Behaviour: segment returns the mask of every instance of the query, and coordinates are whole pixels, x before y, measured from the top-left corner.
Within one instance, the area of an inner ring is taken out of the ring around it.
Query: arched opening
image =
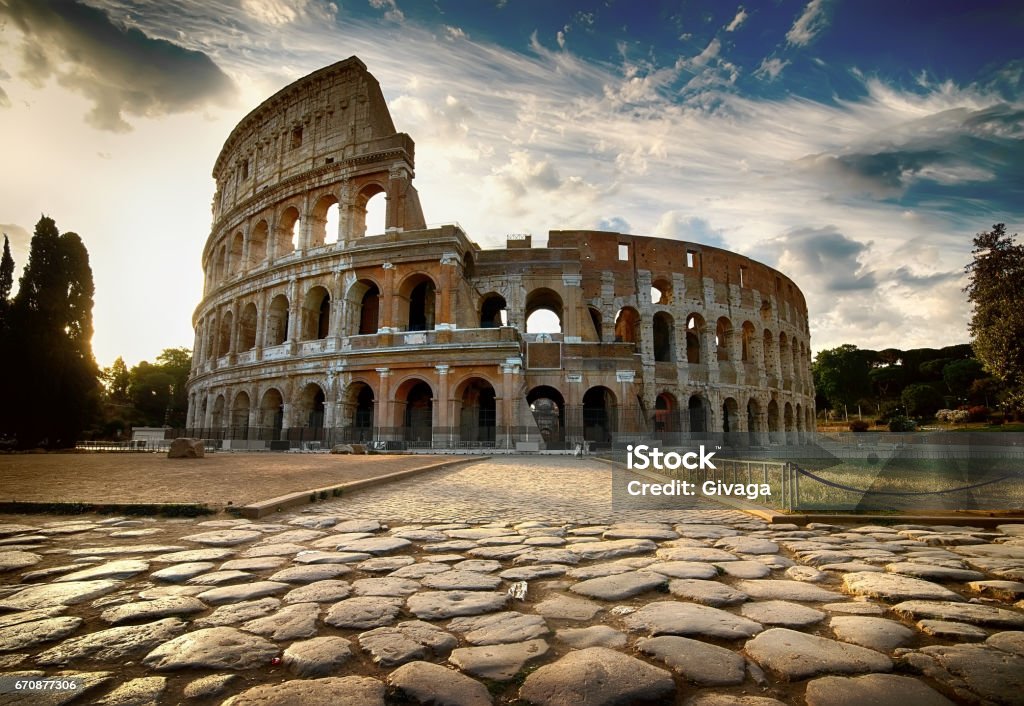
[[[750,443],[755,444],[760,443],[759,433],[763,431],[762,427],[761,410],[760,403],[754,398],[749,398],[746,411],[747,421],[747,426]]]
[[[792,443],[793,438],[795,431],[794,413],[792,405],[790,402],[786,402],[784,408],[784,428],[786,435],[787,443]]]
[[[771,400],[768,405],[767,412],[767,420],[769,437],[772,443],[780,443],[781,439],[780,434],[781,429],[780,424],[780,416],[778,404],[776,400]]]
[[[378,286],[371,280],[362,279],[353,284],[346,295],[347,305],[347,318],[345,330],[349,335],[359,335],[376,334],[379,329],[380,293]]]
[[[593,442],[597,445],[609,445],[616,430],[617,415],[615,397],[611,390],[602,386],[597,386],[589,389],[583,396],[582,417],[585,440]]]
[[[689,432],[694,433],[703,433],[707,431],[707,407],[705,399],[699,395],[692,395],[688,401]]]
[[[261,436],[265,439],[279,440],[283,426],[284,416],[283,399],[281,393],[275,388],[271,388],[264,393],[261,400],[259,414],[259,425],[261,429]]]
[[[204,397],[202,401],[199,417],[197,421],[197,426],[201,426],[205,429],[207,415],[208,405],[208,398]]]
[[[232,236],[230,250],[229,254],[230,268],[232,274],[240,273],[244,268],[243,256],[244,250],[244,239],[242,233],[239,231]]]
[[[313,340],[324,339],[329,335],[331,302],[329,292],[322,286],[317,286],[310,289],[305,296],[302,309],[302,340]]]
[[[287,208],[280,216],[277,227],[275,243],[275,257],[280,258],[292,253],[299,247],[300,217],[298,209],[293,206]]]
[[[746,320],[741,327],[741,360],[744,362],[751,362],[753,354],[752,349],[756,332],[752,323]]]
[[[238,345],[240,351],[248,351],[256,346],[257,321],[258,315],[257,309],[254,303],[248,302],[243,308],[239,323],[239,332]]]
[[[603,339],[603,317],[600,311],[594,307],[589,307],[588,309],[593,327],[594,331],[594,340],[600,343]]]
[[[315,432],[322,431],[325,422],[326,396],[322,388],[317,383],[310,383],[305,386],[298,399],[298,406],[296,419],[302,422],[303,426]],[[321,438],[318,434],[315,438]]]
[[[249,396],[246,392],[243,391],[236,394],[231,407],[231,416],[230,425],[235,431],[232,436],[239,437],[244,437],[244,433],[249,424],[249,418],[251,402]]]
[[[217,349],[217,357],[228,355],[231,351],[231,338],[233,326],[233,313],[230,311],[226,311],[220,325],[219,337]]]
[[[659,278],[652,281],[651,294],[651,300],[652,304],[665,305],[670,305],[673,300],[673,290],[671,281],[666,278]]]
[[[784,332],[780,332],[778,345],[779,357],[780,377],[786,382],[791,380],[791,369],[789,365],[791,362],[790,348],[787,336]]]
[[[564,397],[557,389],[547,386],[539,386],[530,390],[527,395],[527,401],[541,437],[544,441],[547,449],[557,449],[564,448],[565,438],[565,408]]]
[[[411,276],[404,281],[400,291],[400,297],[407,301],[407,318],[405,331],[426,331],[433,330],[435,322],[436,302],[436,287],[433,281],[427,275],[417,274]]]
[[[218,395],[215,401],[212,414],[211,426],[215,429],[222,429],[225,425],[225,413],[226,401],[224,395]]]
[[[339,204],[337,198],[332,195],[326,195],[317,200],[311,214],[310,247],[314,248],[329,244],[336,243],[338,239],[339,213]]]
[[[718,361],[729,361],[731,357],[729,348],[732,335],[732,325],[730,320],[726,317],[720,317],[716,324],[716,355]]]
[[[289,303],[286,295],[280,294],[272,298],[267,317],[266,341],[268,346],[273,346],[282,344],[287,340],[289,324]]]
[[[483,299],[480,311],[480,328],[497,328],[507,325],[507,307],[506,300],[501,295],[494,293],[489,293]]]
[[[433,414],[433,395],[431,387],[423,381],[410,381],[402,386],[407,388],[404,398],[405,405],[403,422],[405,440],[415,445],[430,445],[432,436]]]
[[[374,404],[375,400],[372,388],[364,382],[354,382],[346,389],[344,401],[346,420],[348,429],[347,440],[355,442],[369,441],[373,438],[374,418]]]
[[[456,390],[456,399],[460,400],[461,405],[459,415],[459,441],[488,446],[493,446],[496,436],[496,395],[493,386],[488,382],[480,378],[471,378],[460,385],[460,390]]]
[[[377,183],[372,183],[365,186],[358,194],[353,211],[354,222],[352,226],[353,237],[360,237],[384,234],[386,229],[386,200],[385,189]]]
[[[219,333],[217,326],[217,321],[215,317],[209,317],[206,322],[206,335],[205,360],[214,360],[217,356]]]
[[[562,333],[563,305],[562,299],[558,293],[548,288],[539,288],[530,292],[526,299],[526,305],[525,309],[527,333]]]
[[[682,430],[678,404],[674,396],[667,392],[663,392],[656,397],[655,404],[654,431],[657,433],[674,433]]]
[[[266,220],[261,220],[257,224],[251,231],[247,264],[247,269],[253,269],[261,265],[267,259],[267,251],[269,228]]]
[[[738,403],[732,397],[724,399],[722,411],[723,433],[729,433],[740,431]]]
[[[632,307],[624,307],[618,312],[615,322],[615,343],[632,343],[636,351],[640,351],[640,316],[636,309]]]
[[[687,317],[686,332],[686,346],[687,362],[690,364],[698,364],[702,363],[701,347],[701,341],[705,325],[703,318],[696,314],[691,314]]]
[[[656,362],[671,362],[675,360],[674,320],[672,316],[666,312],[656,312],[653,318],[653,335],[654,357]]]
[[[219,284],[222,284],[226,279],[228,272],[227,257],[228,249],[226,243],[218,249],[218,255],[216,269],[216,279]]]

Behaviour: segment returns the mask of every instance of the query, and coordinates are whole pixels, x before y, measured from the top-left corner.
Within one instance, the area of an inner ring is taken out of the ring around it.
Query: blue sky
[[[0,171],[0,225],[11,237],[18,265],[24,264],[28,235],[42,211],[83,236],[92,256],[97,288],[95,350],[102,365],[121,354],[131,363],[173,345],[191,345],[190,316],[201,295],[200,253],[210,227],[211,166],[227,134],[242,116],[282,86],[326,64],[357,54],[381,83],[396,125],[417,141],[417,183],[428,223],[459,222],[482,247],[498,247],[508,232],[533,232],[535,242],[553,228],[597,228],[698,241],[739,251],[786,271],[807,294],[814,350],[850,342],[866,348],[940,346],[967,340],[962,268],[969,258],[971,235],[1001,221],[1014,233],[1024,224],[1024,103],[1022,99],[1024,8],[1019,3],[780,0],[776,2],[604,2],[328,0],[88,0],[87,4],[49,0],[0,0],[0,119],[6,168]]]

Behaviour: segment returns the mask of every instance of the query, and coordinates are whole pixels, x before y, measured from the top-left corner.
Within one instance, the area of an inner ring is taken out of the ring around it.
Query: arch
[[[301,315],[302,328],[301,335],[302,340],[314,340],[325,339],[329,335],[330,327],[331,298],[327,289],[322,286],[314,286],[307,293],[304,299]]]
[[[524,313],[526,318],[526,333],[561,333],[563,329],[563,321],[564,307],[562,297],[552,289],[546,288],[538,288],[533,290],[527,295]],[[539,312],[551,312],[548,316]]]
[[[660,311],[653,316],[653,336],[654,356],[655,362],[671,362],[675,360],[675,326],[673,317],[666,312]]]
[[[212,428],[217,429],[222,429],[225,425],[225,414],[226,400],[224,394],[219,394],[215,400],[212,413],[211,424]]]
[[[386,223],[386,213],[381,215],[382,206],[386,211],[386,196],[375,198],[380,194],[387,194],[384,186],[376,182],[372,182],[362,187],[358,193],[354,205],[352,231],[354,237],[364,237],[368,235],[379,235],[385,233]]]
[[[432,439],[433,419],[433,391],[429,384],[415,377],[404,382],[397,390],[396,399],[401,403],[402,411],[402,426],[404,430],[404,440],[417,445],[429,445]]]
[[[217,349],[217,357],[228,355],[231,351],[231,340],[233,328],[233,313],[229,310],[224,313],[219,330]]]
[[[258,425],[261,427],[263,438],[278,439],[283,428],[284,418],[284,404],[283,397],[278,389],[272,387],[265,391],[260,401]]]
[[[789,380],[791,376],[787,363],[791,362],[790,348],[787,336],[784,332],[780,332],[779,337],[778,349],[779,353],[779,367],[780,377],[784,380]]]
[[[243,271],[245,263],[243,262],[244,248],[244,239],[241,231],[236,231],[232,237],[230,243],[229,255],[230,271],[233,275]]]
[[[485,295],[481,301],[480,312],[480,328],[496,328],[507,325],[507,304],[505,298],[499,294],[491,292]]]
[[[216,358],[217,354],[218,337],[217,318],[211,315],[206,320],[206,324],[205,333],[206,337],[205,346],[205,360],[212,360]]]
[[[728,397],[723,401],[722,412],[722,431],[725,433],[733,433],[740,431],[739,416],[739,410],[737,401],[733,397]]]
[[[804,430],[804,425],[803,410],[801,404],[797,403],[795,406],[795,428],[799,435],[803,435],[802,434]]]
[[[470,377],[462,382],[456,389],[455,398],[460,406],[458,417],[460,442],[473,442],[485,445],[493,445],[496,437],[496,394],[493,385],[488,381],[479,377]]]
[[[615,325],[615,342],[632,343],[636,351],[640,351],[640,316],[638,311],[630,306],[621,308],[616,316]]]
[[[281,258],[295,251],[299,246],[299,235],[301,222],[299,210],[294,206],[289,206],[279,216],[276,232],[274,253],[276,258]]]
[[[698,314],[692,313],[687,316],[686,331],[686,348],[687,362],[690,364],[699,364],[703,362],[701,353],[702,349],[701,342],[705,329],[705,320]]]
[[[376,334],[379,329],[380,301],[380,291],[377,284],[369,279],[360,279],[351,286],[346,295],[346,304],[347,318],[345,330],[349,335],[359,335]]]
[[[729,318],[723,316],[718,319],[716,323],[716,356],[718,361],[727,361],[731,360],[730,344],[733,333],[732,324]]]
[[[656,433],[666,432],[671,433],[682,431],[679,406],[675,396],[667,392],[662,392],[656,397],[655,404],[654,429]]]
[[[703,433],[707,431],[708,425],[708,409],[707,402],[703,396],[696,394],[690,396],[687,407],[690,433]]]
[[[329,244],[337,243],[338,238],[339,200],[332,194],[327,194],[319,198],[315,203],[310,215],[310,240],[309,247],[314,248]]]
[[[416,273],[407,277],[402,283],[399,289],[399,299],[407,303],[404,308],[406,317],[404,330],[411,331],[429,331],[434,329],[437,299],[436,292],[436,285],[431,277],[423,273]]]
[[[261,265],[267,258],[267,249],[269,237],[269,227],[266,220],[260,220],[250,232],[248,258],[246,265],[246,269],[253,269]]]
[[[616,429],[617,418],[616,399],[614,393],[606,387],[596,386],[587,390],[582,399],[582,418],[584,439],[599,444],[609,444]]]
[[[350,384],[346,389],[343,398],[344,425],[349,429],[348,438],[352,441],[367,441],[373,438],[375,397],[372,387],[364,381],[357,381]]]
[[[652,282],[651,291],[651,303],[657,305],[671,305],[673,301],[673,288],[671,280],[663,277],[659,277]]]
[[[596,342],[602,342],[603,338],[603,316],[600,311],[600,310],[595,307],[588,307],[588,311],[590,315],[590,319],[594,329]]]
[[[770,440],[775,443],[779,443],[781,439],[780,433],[781,431],[779,405],[775,399],[769,401],[767,409],[767,421],[769,436]]]
[[[256,342],[258,313],[256,305],[251,301],[243,307],[239,322],[238,346],[240,351],[250,350],[256,346]]]
[[[526,398],[541,437],[544,441],[547,449],[563,448],[565,440],[565,403],[563,395],[555,388],[548,386],[539,386],[531,389],[527,394]]]
[[[756,334],[756,330],[753,324],[749,321],[744,321],[741,328],[741,360],[744,362],[751,362],[753,359],[753,352],[752,348]]]
[[[325,423],[326,411],[326,396],[322,387],[316,383],[308,383],[303,388],[296,401],[296,421],[300,422],[302,426],[313,430],[322,429]]]
[[[227,274],[227,244],[223,243],[217,250],[217,254],[214,272],[214,281],[215,285],[221,284],[225,281]]]
[[[273,346],[282,344],[288,339],[289,327],[289,300],[284,294],[278,294],[272,300],[267,314],[266,331],[266,345]]]
[[[784,430],[786,434],[787,442],[791,440],[792,436],[795,431],[794,414],[793,407],[791,403],[787,401],[784,406]]]
[[[244,391],[240,391],[235,396],[232,402],[231,409],[230,427],[237,429],[244,429],[248,427],[251,402],[248,393]]]

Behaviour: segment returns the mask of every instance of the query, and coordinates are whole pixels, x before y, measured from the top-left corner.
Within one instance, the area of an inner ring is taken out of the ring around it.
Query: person
[[[583,448],[581,442],[576,442],[574,448],[574,458],[580,458],[582,454]]]

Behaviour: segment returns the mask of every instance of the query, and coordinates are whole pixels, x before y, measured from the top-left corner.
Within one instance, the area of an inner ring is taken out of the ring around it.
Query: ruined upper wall
[[[213,169],[217,190],[213,205],[214,221],[237,204],[290,178],[316,168],[352,160],[363,155],[392,151],[400,154],[412,167],[415,147],[408,135],[396,131],[378,82],[357,57],[350,58],[319,70],[287,86],[262,103],[241,121],[227,138]]]

